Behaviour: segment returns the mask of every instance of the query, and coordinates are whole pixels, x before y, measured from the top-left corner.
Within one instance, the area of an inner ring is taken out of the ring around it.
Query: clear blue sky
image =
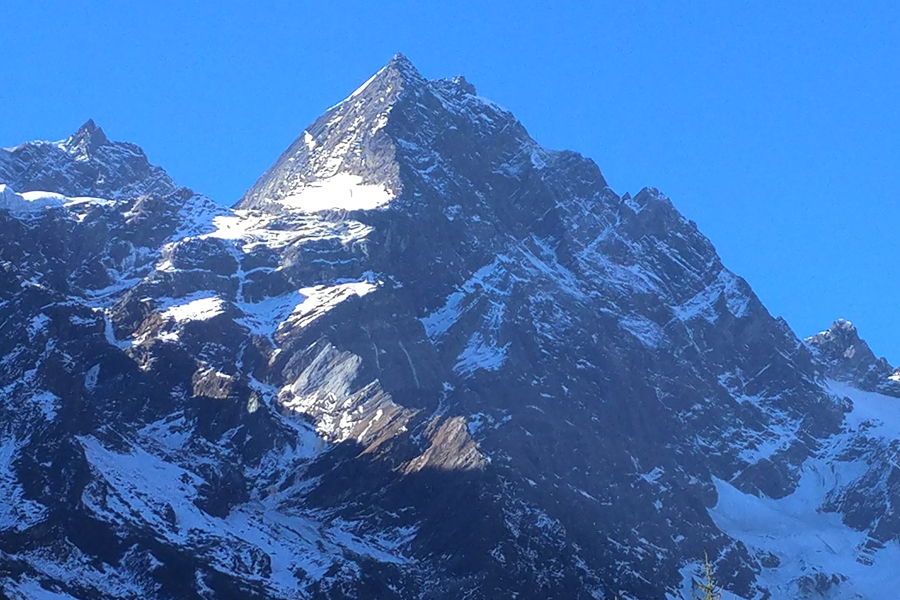
[[[772,312],[785,317],[801,337],[813,334],[840,316],[855,322],[876,352],[900,364],[900,3],[830,0],[667,2],[400,1],[282,2],[159,0],[140,2],[42,0],[34,2],[4,2],[0,66],[0,147],[27,140],[64,138],[90,116],[114,139],[134,141],[179,182],[229,205],[239,197],[314,117],[349,93],[400,50],[429,78],[464,74],[483,94],[512,110],[545,147],[575,149],[595,159],[618,193],[657,186],[712,239],[727,265],[748,280]]]

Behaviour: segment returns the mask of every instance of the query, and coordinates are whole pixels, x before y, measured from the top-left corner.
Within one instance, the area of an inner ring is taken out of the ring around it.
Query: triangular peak
[[[394,107],[406,93],[420,94],[429,83],[405,55],[398,53],[384,66],[342,101],[332,107],[310,125],[279,158],[273,166],[262,176],[237,205],[242,208],[252,208],[275,202],[291,209],[313,211],[331,208],[346,210],[378,208],[400,193],[399,169],[395,161],[394,142],[383,130]]]
[[[383,70],[392,71],[398,74],[408,80],[422,80],[424,79],[417,69],[407,56],[401,53],[396,53],[392,58],[385,66]]]
[[[109,143],[108,139],[103,131],[92,119],[88,119],[77,131],[60,144],[66,151],[77,158],[84,160],[91,158],[98,148]]]
[[[398,53],[383,67],[374,74],[342,101],[327,111],[326,115],[346,104],[364,96],[370,99],[375,99],[383,103],[390,103],[398,97],[402,91],[410,86],[425,84],[427,81],[413,64],[405,55]]]
[[[826,330],[808,339],[807,343],[823,352],[835,357],[842,356],[846,358],[862,357],[874,359],[874,355],[866,343],[859,335],[857,328],[850,321],[843,319],[838,319]]]
[[[595,164],[572,152],[557,153],[540,147],[511,113],[490,100],[477,96],[474,87],[463,77],[426,80],[407,57],[398,53],[382,68],[346,98],[312,122],[235,206],[241,209],[264,209],[307,212],[367,210],[403,206],[413,211],[442,202],[445,186],[453,187],[466,181],[486,181],[498,175],[517,180],[548,168],[564,168],[577,173],[574,179],[603,189],[607,186]]]

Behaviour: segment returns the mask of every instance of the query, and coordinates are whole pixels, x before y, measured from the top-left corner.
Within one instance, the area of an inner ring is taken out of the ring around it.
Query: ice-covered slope
[[[0,155],[0,181],[9,186],[0,213],[3,267],[0,273],[0,386],[5,386],[0,490],[17,508],[2,514],[3,587],[13,596],[44,587],[64,597],[455,598],[659,598],[681,594],[685,576],[707,550],[730,591],[742,598],[761,597],[805,577],[788,546],[779,572],[740,505],[770,510],[785,524],[809,494],[808,473],[851,435],[847,404],[823,378],[827,366],[780,321],[771,317],[746,283],[723,266],[710,242],[656,189],[620,196],[608,187],[596,164],[575,153],[541,148],[509,111],[479,96],[465,79],[428,80],[399,55],[360,88],[309,126],[231,211],[174,184],[133,145],[110,142],[91,122],[64,143],[29,143]],[[836,546],[832,562],[811,563],[827,575],[890,577],[889,513],[858,509],[898,495],[874,476],[859,478],[844,500],[801,515],[810,525],[842,519],[874,543],[865,551],[870,571],[856,569],[857,552]],[[887,468],[877,444],[860,449],[872,469]],[[20,210],[35,189],[60,202]],[[829,586],[832,598],[867,585],[854,580]]]
[[[897,398],[862,390],[849,384],[831,380],[827,386],[834,395],[846,399],[849,408],[842,432],[825,441],[820,450],[803,464],[798,488],[788,497],[774,499],[743,493],[725,481],[717,481],[718,502],[710,513],[722,531],[744,543],[761,558],[763,569],[759,580],[775,597],[860,599],[893,598],[900,580],[896,567],[900,559],[898,505],[900,498],[900,448],[900,403]]]

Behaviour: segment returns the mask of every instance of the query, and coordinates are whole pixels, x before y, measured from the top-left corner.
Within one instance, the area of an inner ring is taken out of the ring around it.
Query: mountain
[[[900,422],[897,400],[860,380],[862,340],[799,340],[784,321],[770,315],[745,281],[724,267],[711,243],[656,189],[618,196],[589,158],[539,146],[510,112],[481,97],[463,77],[428,81],[400,54],[355,92],[312,123],[231,210],[177,185],[136,146],[110,141],[91,120],[63,143],[32,142],[0,152],[0,380],[4,429],[0,442],[0,587],[8,597],[123,598],[689,598],[692,577],[706,552],[733,597],[876,598],[897,586]]]
[[[0,152],[0,181],[18,192],[51,192],[77,197],[93,197],[110,199],[131,198],[149,195],[168,195],[179,189],[164,170],[149,163],[143,151],[134,144],[108,141],[102,129],[89,119],[78,131],[65,140],[56,143],[42,142],[28,143]]]

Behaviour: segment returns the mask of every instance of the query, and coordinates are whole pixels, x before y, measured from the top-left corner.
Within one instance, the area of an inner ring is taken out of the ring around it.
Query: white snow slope
[[[837,396],[850,398],[853,410],[846,415],[843,433],[827,441],[820,453],[803,464],[800,482],[795,492],[781,499],[765,498],[743,493],[725,481],[717,480],[718,503],[710,512],[716,525],[724,532],[746,544],[758,556],[777,557],[778,566],[763,569],[758,582],[773,594],[772,598],[826,598],[830,600],[874,600],[896,598],[900,587],[900,541],[873,545],[866,534],[855,530],[842,522],[841,514],[827,511],[826,503],[839,497],[842,491],[859,480],[873,465],[860,459],[852,460],[846,450],[862,440],[896,448],[900,435],[900,400],[875,393],[862,391],[843,383],[828,381],[828,388]],[[894,459],[889,459],[894,469],[898,468]]]

